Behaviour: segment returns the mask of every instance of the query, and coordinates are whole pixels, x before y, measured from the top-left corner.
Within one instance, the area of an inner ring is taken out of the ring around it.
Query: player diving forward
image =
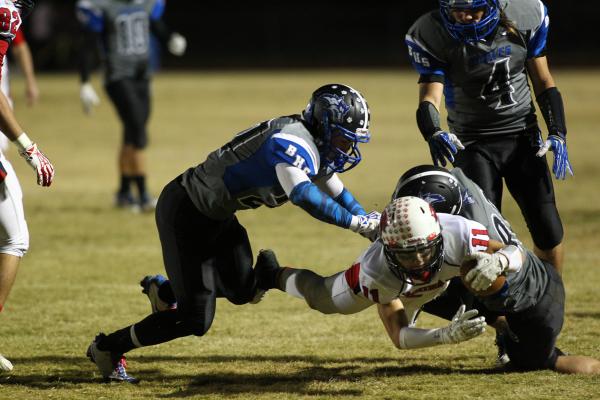
[[[302,115],[285,116],[268,120],[240,133],[231,141],[209,155],[206,161],[184,172],[165,187],[158,200],[156,218],[168,280],[159,275],[146,277],[141,283],[151,302],[154,313],[141,321],[108,335],[99,334],[88,348],[88,355],[96,364],[104,378],[132,382],[138,381],[126,373],[123,354],[135,348],[157,344],[188,335],[202,336],[208,331],[214,318],[216,297],[224,297],[234,304],[245,304],[260,296],[252,266],[253,257],[246,231],[234,215],[237,211],[261,206],[278,207],[289,200],[318,219],[369,236],[377,232],[379,213],[366,214],[365,210],[344,186],[337,174],[355,167],[361,160],[358,145],[370,141],[370,114],[366,99],[357,91],[342,84],[329,84],[316,90]]]
[[[529,251],[525,251],[518,245],[505,245],[490,238],[483,224],[456,215],[436,213],[430,205],[420,198],[408,196],[395,199],[385,209],[381,217],[380,238],[365,251],[351,268],[325,278],[305,269],[280,268],[272,251],[263,251],[258,257],[268,258],[269,262],[260,263],[256,272],[260,285],[277,288],[294,296],[305,299],[310,307],[324,313],[355,313],[377,302],[379,314],[391,340],[400,349],[417,348],[447,343],[456,343],[473,338],[484,331],[485,317],[472,318],[479,312],[474,309],[465,312],[465,305],[461,305],[448,327],[433,329],[413,328],[420,307],[445,290],[450,279],[459,275],[459,267],[465,260],[474,259],[478,264],[464,278],[475,290],[484,290],[502,274],[507,274],[510,287],[510,275],[546,276],[540,279],[545,284],[531,287],[504,288],[498,293],[481,299],[487,308],[506,315],[509,324],[517,339],[507,340],[507,350],[513,366],[523,370],[550,369],[567,373],[600,373],[600,361],[585,356],[566,356],[555,347],[556,338],[561,330],[564,311],[564,290],[561,279],[553,266],[542,261]],[[518,308],[526,303],[521,301],[520,290],[527,291],[524,296],[532,296],[531,305],[524,309]]]

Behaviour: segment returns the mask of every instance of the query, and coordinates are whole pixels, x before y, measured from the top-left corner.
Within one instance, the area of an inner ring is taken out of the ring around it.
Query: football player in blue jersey
[[[246,231],[236,218],[235,212],[261,206],[276,207],[290,201],[318,219],[351,230],[369,238],[376,234],[380,215],[376,211],[368,214],[343,184],[337,175],[356,166],[361,160],[359,145],[370,140],[370,112],[365,98],[353,88],[340,84],[328,84],[316,90],[302,114],[279,117],[258,124],[238,134],[229,142],[209,155],[205,161],[181,174],[164,188],[158,200],[156,218],[165,267],[169,280],[159,275],[145,277],[141,283],[151,302],[153,313],[141,321],[108,335],[99,334],[89,347],[88,354],[106,379],[136,382],[125,371],[123,354],[135,348],[157,344],[188,335],[202,336],[208,331],[213,321],[217,297],[224,297],[234,304],[245,304],[259,298],[266,288],[257,285],[253,267],[253,257]],[[259,254],[256,265],[266,262]]]
[[[79,70],[81,79],[80,99],[85,113],[90,114],[94,106],[99,105],[99,99],[90,81],[90,75],[93,65],[94,54],[97,47],[101,47],[105,60],[104,86],[108,95],[113,103],[123,126],[123,141],[119,151],[118,166],[120,177],[119,188],[116,195],[116,206],[136,211],[154,211],[155,201],[150,195],[146,187],[146,169],[144,151],[148,143],[147,124],[150,115],[151,101],[149,60],[150,56],[150,33],[151,31],[172,54],[179,56],[185,54],[186,42],[182,35],[175,32],[170,32],[161,19],[164,9],[164,0],[78,0],[77,5],[77,16],[83,28],[83,42],[81,49]],[[132,184],[136,187],[138,195],[134,198],[131,188]]]
[[[424,15],[415,22],[406,35],[410,58],[419,75],[419,104],[417,112],[417,124],[429,146],[434,164],[446,165],[446,159],[459,167],[484,190],[486,196],[500,209],[504,181],[522,211],[535,245],[535,253],[561,271],[563,260],[563,227],[556,207],[552,179],[545,157],[546,151],[551,150],[554,156],[553,172],[558,180],[573,173],[567,154],[565,117],[561,95],[549,70],[546,54],[549,19],[546,7],[540,0],[439,0],[440,8]],[[543,141],[537,121],[528,76],[549,132],[547,140]],[[439,111],[443,95],[448,115],[448,132],[441,127]]]

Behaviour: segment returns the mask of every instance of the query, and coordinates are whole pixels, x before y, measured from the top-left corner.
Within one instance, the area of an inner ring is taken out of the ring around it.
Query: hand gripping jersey
[[[275,166],[280,163],[286,163],[302,169],[312,181],[325,177],[330,174],[325,167],[321,168],[319,153],[312,136],[298,114],[272,119],[240,133],[230,142],[208,155],[207,160],[201,164],[186,171],[183,175],[183,184],[196,207],[206,216],[216,219],[224,219],[239,210],[256,208],[262,205],[269,207],[277,207],[287,202],[288,198],[277,178]]]
[[[409,321],[413,322],[421,306],[441,294],[448,286],[450,279],[459,275],[460,265],[465,256],[477,251],[485,251],[488,244],[488,237],[486,229],[480,223],[466,219],[460,216],[438,213],[444,245],[444,262],[442,267],[429,283],[406,283],[398,279],[389,268],[383,250],[383,245],[380,240],[376,241],[362,254],[354,265],[346,271],[345,277],[350,287],[354,289],[355,295],[367,298],[376,303],[386,304],[399,297],[404,305]]]
[[[406,42],[413,66],[421,75],[442,77],[444,82],[444,94],[450,130],[463,140],[474,139],[483,135],[497,135],[519,132],[536,124],[535,110],[527,80],[526,61],[544,54],[549,22],[546,8],[540,0],[500,0],[500,6],[508,19],[514,23],[518,33],[517,37],[508,33],[500,23],[487,41],[467,44],[452,38],[445,28],[438,10],[431,11],[417,20],[406,35]]]
[[[77,15],[80,22],[86,29],[101,35],[106,58],[106,81],[110,82],[126,78],[133,78],[148,77],[149,48],[150,34],[149,25],[151,20],[160,19],[164,11],[164,0],[79,0],[77,4]]]
[[[512,312],[518,312],[536,304],[538,299],[544,294],[549,278],[541,261],[527,249],[523,266],[519,272],[507,275],[508,289],[493,296],[480,299],[491,311]],[[450,172],[457,180],[463,194],[463,205],[460,215],[466,218],[481,223],[487,230],[490,238],[508,245],[513,244],[522,248],[522,245],[508,223],[493,204],[486,198],[481,189],[458,168],[454,168]]]

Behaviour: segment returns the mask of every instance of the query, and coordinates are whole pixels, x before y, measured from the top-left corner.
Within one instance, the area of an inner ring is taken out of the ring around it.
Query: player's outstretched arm
[[[398,349],[413,349],[433,346],[443,344],[456,344],[471,339],[480,335],[485,331],[486,322],[484,317],[477,317],[478,311],[474,309],[465,312],[465,305],[460,306],[449,325],[445,327],[432,329],[423,329],[411,327],[406,324],[402,326],[404,322],[399,316],[395,322],[394,317],[388,318],[388,323],[392,324],[392,330],[389,329],[384,318],[390,311],[389,305],[379,305],[380,315],[392,340]],[[393,307],[399,307],[391,303],[389,304]],[[392,336],[396,336],[396,330],[398,333],[397,338]]]
[[[0,92],[0,129],[18,148],[20,154],[36,172],[38,185],[46,186],[50,186],[54,177],[54,167],[41,151],[40,151],[35,143],[26,135],[16,119],[8,102],[4,94]]]

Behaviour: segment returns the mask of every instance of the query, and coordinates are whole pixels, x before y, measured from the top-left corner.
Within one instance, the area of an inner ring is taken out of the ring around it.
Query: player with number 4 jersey
[[[536,254],[551,263],[560,271],[562,267],[563,251],[562,247],[563,227],[556,207],[551,176],[545,157],[546,151],[551,150],[554,156],[553,172],[558,180],[572,173],[566,146],[566,125],[562,98],[549,71],[546,53],[549,18],[546,6],[539,0],[439,0],[440,7],[420,17],[407,32],[406,41],[410,58],[419,75],[419,104],[416,117],[418,126],[429,147],[434,164],[445,166],[447,160],[459,167],[482,188],[486,196],[500,209],[504,182],[520,207],[533,238]],[[549,133],[547,140],[542,140],[528,77]],[[439,111],[444,96],[449,130],[442,129]]]

